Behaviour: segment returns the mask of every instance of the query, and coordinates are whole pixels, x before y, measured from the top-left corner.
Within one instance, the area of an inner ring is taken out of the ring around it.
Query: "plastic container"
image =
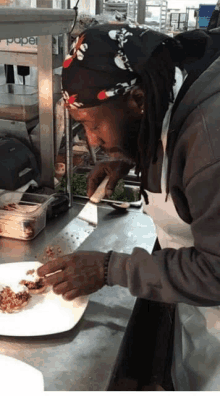
[[[26,240],[30,240],[36,237],[46,226],[46,214],[48,205],[54,200],[53,196],[42,195],[19,192],[4,191],[4,192],[0,194],[0,236],[16,239]]]
[[[37,87],[15,84],[5,84],[0,86],[0,114],[2,119],[12,119],[18,121],[23,121],[27,122],[32,120],[37,117],[39,113],[38,104],[38,94]]]

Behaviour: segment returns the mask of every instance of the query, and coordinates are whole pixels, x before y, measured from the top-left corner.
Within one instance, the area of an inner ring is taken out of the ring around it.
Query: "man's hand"
[[[97,188],[107,175],[109,176],[109,180],[106,186],[106,197],[110,198],[116,186],[118,181],[127,175],[134,164],[128,161],[122,160],[110,160],[108,161],[104,161],[98,162],[91,172],[89,173],[87,183],[87,194],[89,198],[91,197]]]
[[[77,297],[87,295],[96,292],[104,286],[104,264],[106,253],[96,252],[91,252],[78,252],[64,256],[52,261],[50,261],[43,265],[37,270],[37,274],[41,277],[45,277],[44,284],[53,287],[54,293],[62,295],[64,299],[70,301]],[[54,274],[52,274],[57,271],[60,271]]]

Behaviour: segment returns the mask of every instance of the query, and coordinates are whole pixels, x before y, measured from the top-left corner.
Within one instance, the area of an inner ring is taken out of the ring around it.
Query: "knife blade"
[[[109,178],[107,176],[99,186],[93,195],[90,200],[84,207],[78,215],[59,232],[55,238],[50,242],[49,246],[45,247],[43,253],[38,256],[39,261],[43,263],[50,260],[61,256],[70,254],[74,252],[96,228],[98,224],[98,216],[97,214],[98,208],[97,204],[104,198],[105,194],[105,188],[108,182]]]

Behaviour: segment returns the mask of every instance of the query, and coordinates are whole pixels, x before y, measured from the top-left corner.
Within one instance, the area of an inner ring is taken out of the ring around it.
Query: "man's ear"
[[[139,87],[135,87],[130,91],[129,100],[129,108],[133,110],[136,114],[143,115],[144,107],[144,91]]]

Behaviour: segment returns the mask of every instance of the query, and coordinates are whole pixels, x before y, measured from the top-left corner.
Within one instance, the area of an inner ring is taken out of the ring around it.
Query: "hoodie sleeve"
[[[219,116],[219,110],[210,101],[210,108],[207,103],[203,107],[203,126],[198,121],[199,137],[205,151],[197,153],[193,149],[198,150],[198,145],[195,138],[191,149],[191,161],[188,165],[189,172],[184,192],[192,219],[191,228],[194,239],[194,246],[180,249],[167,248],[155,252],[151,255],[143,249],[135,248],[131,255],[113,252],[109,265],[108,282],[110,286],[119,285],[128,288],[132,295],[146,299],[169,303],[185,303],[197,306],[215,306],[220,305],[220,148],[219,129],[216,122]],[[191,123],[192,130],[195,135],[196,125]],[[195,167],[196,155],[198,158],[196,172]]]

